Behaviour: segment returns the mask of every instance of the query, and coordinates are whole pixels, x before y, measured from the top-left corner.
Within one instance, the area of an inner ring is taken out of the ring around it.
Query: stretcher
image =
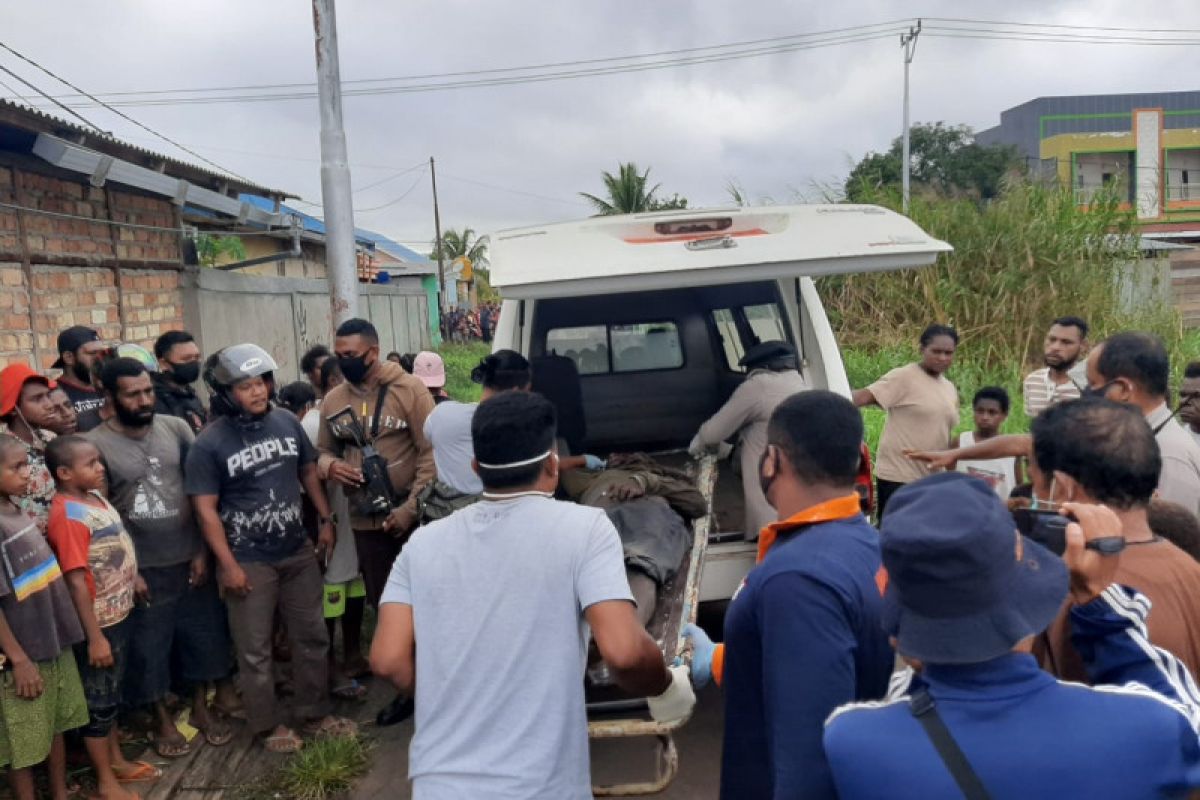
[[[656,751],[656,772],[650,781],[593,785],[595,796],[627,796],[661,792],[672,782],[678,770],[678,754],[672,733],[688,722],[687,718],[668,724],[657,723],[649,716],[645,699],[627,695],[609,681],[597,680],[597,666],[589,659],[588,677],[585,684],[590,739],[643,738],[651,741]],[[709,509],[706,515],[692,522],[692,546],[685,553],[675,576],[658,588],[656,611],[646,627],[661,649],[665,664],[690,664],[692,650],[682,636],[683,626],[696,621],[702,567],[712,523],[713,494],[717,477],[717,463],[715,457],[708,456],[690,466],[696,470],[696,484]],[[677,467],[686,454],[654,454],[655,459]]]

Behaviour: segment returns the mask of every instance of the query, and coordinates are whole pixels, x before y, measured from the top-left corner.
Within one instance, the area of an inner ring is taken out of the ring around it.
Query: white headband
[[[481,463],[477,463],[480,468],[492,470],[499,470],[522,467],[534,464],[542,461],[553,454],[553,448],[537,456],[520,461],[500,465]]]

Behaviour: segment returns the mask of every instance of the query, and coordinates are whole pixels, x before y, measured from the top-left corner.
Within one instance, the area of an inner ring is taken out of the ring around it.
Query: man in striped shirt
[[[1083,375],[1074,375],[1087,349],[1088,323],[1079,317],[1067,316],[1054,320],[1045,339],[1044,350],[1044,362],[1046,366],[1029,374],[1024,380],[1023,395],[1026,414],[1031,418],[1035,417],[1046,408],[1066,400],[1078,399],[1080,395],[1080,386],[1085,380]]]

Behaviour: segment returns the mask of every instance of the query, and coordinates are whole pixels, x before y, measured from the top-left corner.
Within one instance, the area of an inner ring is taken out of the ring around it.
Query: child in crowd
[[[968,447],[998,435],[1010,409],[1009,395],[1003,387],[987,386],[977,391],[973,399],[974,431],[961,433],[951,447]],[[1012,489],[1023,481],[1019,476],[1019,466],[1015,458],[958,461],[957,470],[983,480],[997,492],[1001,499],[1007,500]]]
[[[12,790],[16,800],[34,800],[36,795],[31,767],[47,760],[50,793],[55,800],[68,798],[63,732],[84,725],[89,717],[71,646],[84,638],[58,563],[35,521],[21,511],[16,501],[29,489],[29,462],[25,444],[10,436],[0,435],[0,578],[0,645],[13,677],[0,683],[0,767],[7,767]]]
[[[138,577],[135,549],[118,513],[100,493],[105,483],[105,470],[97,446],[78,435],[55,438],[46,448],[46,463],[58,486],[49,513],[48,537],[59,561],[87,641],[75,646],[75,655],[87,703],[88,719],[81,733],[96,774],[100,796],[107,800],[135,800],[137,795],[125,790],[120,784],[158,778],[162,771],[147,762],[128,762],[121,752],[115,723],[121,698],[129,630],[128,620],[136,593],[145,594],[145,586]]]

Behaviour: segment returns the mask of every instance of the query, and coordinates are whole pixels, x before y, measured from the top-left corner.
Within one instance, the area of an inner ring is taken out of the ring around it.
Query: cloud
[[[891,39],[679,69],[509,87],[345,98],[344,107],[357,205],[363,209],[399,201],[356,218],[359,224],[420,245],[433,237],[428,173],[419,170],[366,190],[360,188],[435,155],[444,224],[485,230],[587,215],[577,192],[600,190],[600,172],[628,159],[650,168],[666,193],[680,192],[695,204],[726,203],[725,184],[734,178],[753,196],[785,201],[822,183],[837,183],[865,151],[885,149],[900,130],[902,77],[899,41]],[[603,3],[440,0],[341,0],[337,11],[343,80],[449,72],[672,50],[900,19],[913,12],[908,2],[873,0],[837,5],[765,0],[734,4],[719,0],[664,3],[618,0]],[[45,0],[10,8],[5,40],[93,92],[310,82],[316,80],[309,6],[289,0],[230,0],[188,4],[128,0],[103,4]],[[1181,89],[1200,69],[1195,48],[1115,47],[942,39],[922,37],[912,71],[912,119],[969,124],[980,129],[997,123],[1000,110],[1040,95]],[[136,108],[127,113],[242,174],[319,202],[319,125],[315,100],[289,102]],[[923,14],[1048,23],[1129,26],[1200,28],[1200,7],[1192,0],[1162,0],[1151,19],[1118,0],[1010,0],[999,10],[993,2],[931,0]],[[191,159],[100,109],[81,112],[138,144]],[[50,88],[53,83],[22,66],[21,73]]]

